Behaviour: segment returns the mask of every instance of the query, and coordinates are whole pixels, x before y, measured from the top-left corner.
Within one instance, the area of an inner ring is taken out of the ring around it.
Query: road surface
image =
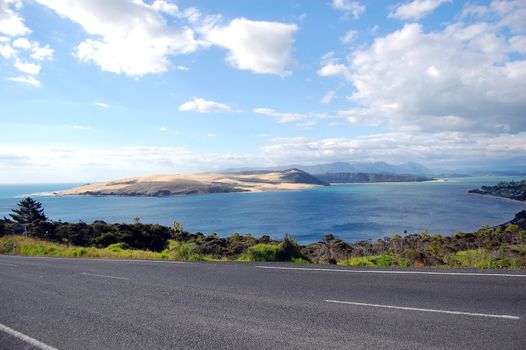
[[[350,268],[334,266],[257,263],[191,263],[0,256],[0,349],[293,349],[526,349],[526,271],[492,271],[472,270]]]

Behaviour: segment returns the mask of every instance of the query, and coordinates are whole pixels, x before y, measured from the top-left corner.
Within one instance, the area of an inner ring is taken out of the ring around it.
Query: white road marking
[[[0,265],[4,266],[13,267],[18,267],[18,265],[6,263],[0,262]]]
[[[480,276],[503,277],[521,277],[526,278],[526,274],[483,273],[461,272],[446,272],[424,271],[411,271],[389,270],[364,270],[342,269],[314,268],[289,267],[269,266],[256,266],[256,268],[267,269],[289,270],[312,271],[336,272],[357,273],[367,273],[390,274],[413,274],[436,275],[470,276]]]
[[[479,317],[500,318],[507,319],[520,320],[520,317],[516,316],[508,315],[501,315],[493,314],[477,313],[457,311],[431,309],[421,308],[407,307],[387,305],[378,304],[374,304],[355,302],[345,301],[329,300],[325,300],[325,302],[332,303],[353,305],[393,309],[413,311],[426,312],[440,313],[458,315],[462,315]]]
[[[15,330],[0,323],[0,331],[2,331],[14,337],[39,349],[44,350],[57,350],[57,349],[33,338]]]
[[[106,275],[97,274],[87,273],[83,272],[82,275],[92,276],[99,277],[115,279],[124,280],[129,280],[129,278],[121,277],[112,276]]]

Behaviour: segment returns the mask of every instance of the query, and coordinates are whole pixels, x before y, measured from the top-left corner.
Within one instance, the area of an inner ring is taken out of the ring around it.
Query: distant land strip
[[[294,168],[281,171],[248,171],[224,173],[208,173],[155,175],[123,179],[84,185],[63,191],[54,193],[54,195],[64,196],[69,195],[124,196],[144,196],[163,197],[179,195],[205,194],[239,192],[259,192],[299,190],[323,186],[328,186],[332,183],[365,183],[388,182],[408,182],[431,181],[436,179],[423,176],[413,175],[365,173],[328,173],[312,175],[302,170]]]

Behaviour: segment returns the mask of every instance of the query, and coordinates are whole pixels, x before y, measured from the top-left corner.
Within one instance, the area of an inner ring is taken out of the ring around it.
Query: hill
[[[429,176],[436,172],[417,163],[411,162],[396,165],[383,162],[334,162],[332,163],[328,163],[313,165],[300,165],[296,164],[287,166],[266,168],[266,170],[275,170],[287,168],[297,168],[311,174],[338,173],[370,173],[393,174],[412,174],[422,176]],[[253,168],[245,168],[241,169],[230,169],[226,172],[248,170],[253,170]]]
[[[430,181],[435,179],[423,176],[413,175],[386,174],[370,173],[357,173],[339,172],[341,173],[336,173],[314,174],[319,179],[331,183],[365,183],[388,182],[415,182]]]
[[[521,181],[501,182],[493,186],[483,186],[479,189],[474,189],[469,191],[469,193],[488,195],[511,199],[515,200],[526,201],[526,179]]]
[[[274,191],[295,190],[320,186],[327,186],[327,183],[301,170],[294,168],[282,171],[249,171],[233,173],[224,173],[220,174],[212,173],[157,175],[124,179],[106,182],[84,185],[67,190],[55,193],[57,195],[94,195],[103,196],[107,195],[130,196],[152,196],[159,197],[179,195],[239,192],[253,192]]]

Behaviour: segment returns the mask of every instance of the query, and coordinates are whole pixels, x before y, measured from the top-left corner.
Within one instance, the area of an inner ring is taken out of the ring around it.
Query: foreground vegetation
[[[302,246],[286,234],[281,240],[274,240],[265,235],[257,238],[249,234],[241,235],[236,233],[228,237],[220,237],[215,234],[206,235],[184,231],[182,225],[176,222],[170,227],[140,223],[140,218],[134,218],[131,224],[110,224],[103,221],[70,223],[48,221],[39,202],[26,200],[20,203],[9,219],[0,220],[0,253],[37,256],[150,259],[199,261],[203,260],[254,261],[282,261],[306,263],[324,263],[357,266],[396,266],[409,267],[434,266],[472,268],[526,268],[526,211],[519,212],[510,222],[494,227],[486,226],[475,232],[464,233],[460,232],[451,236],[431,235],[427,231],[403,236],[396,235],[375,241],[345,242],[330,234],[325,235],[324,240]]]

